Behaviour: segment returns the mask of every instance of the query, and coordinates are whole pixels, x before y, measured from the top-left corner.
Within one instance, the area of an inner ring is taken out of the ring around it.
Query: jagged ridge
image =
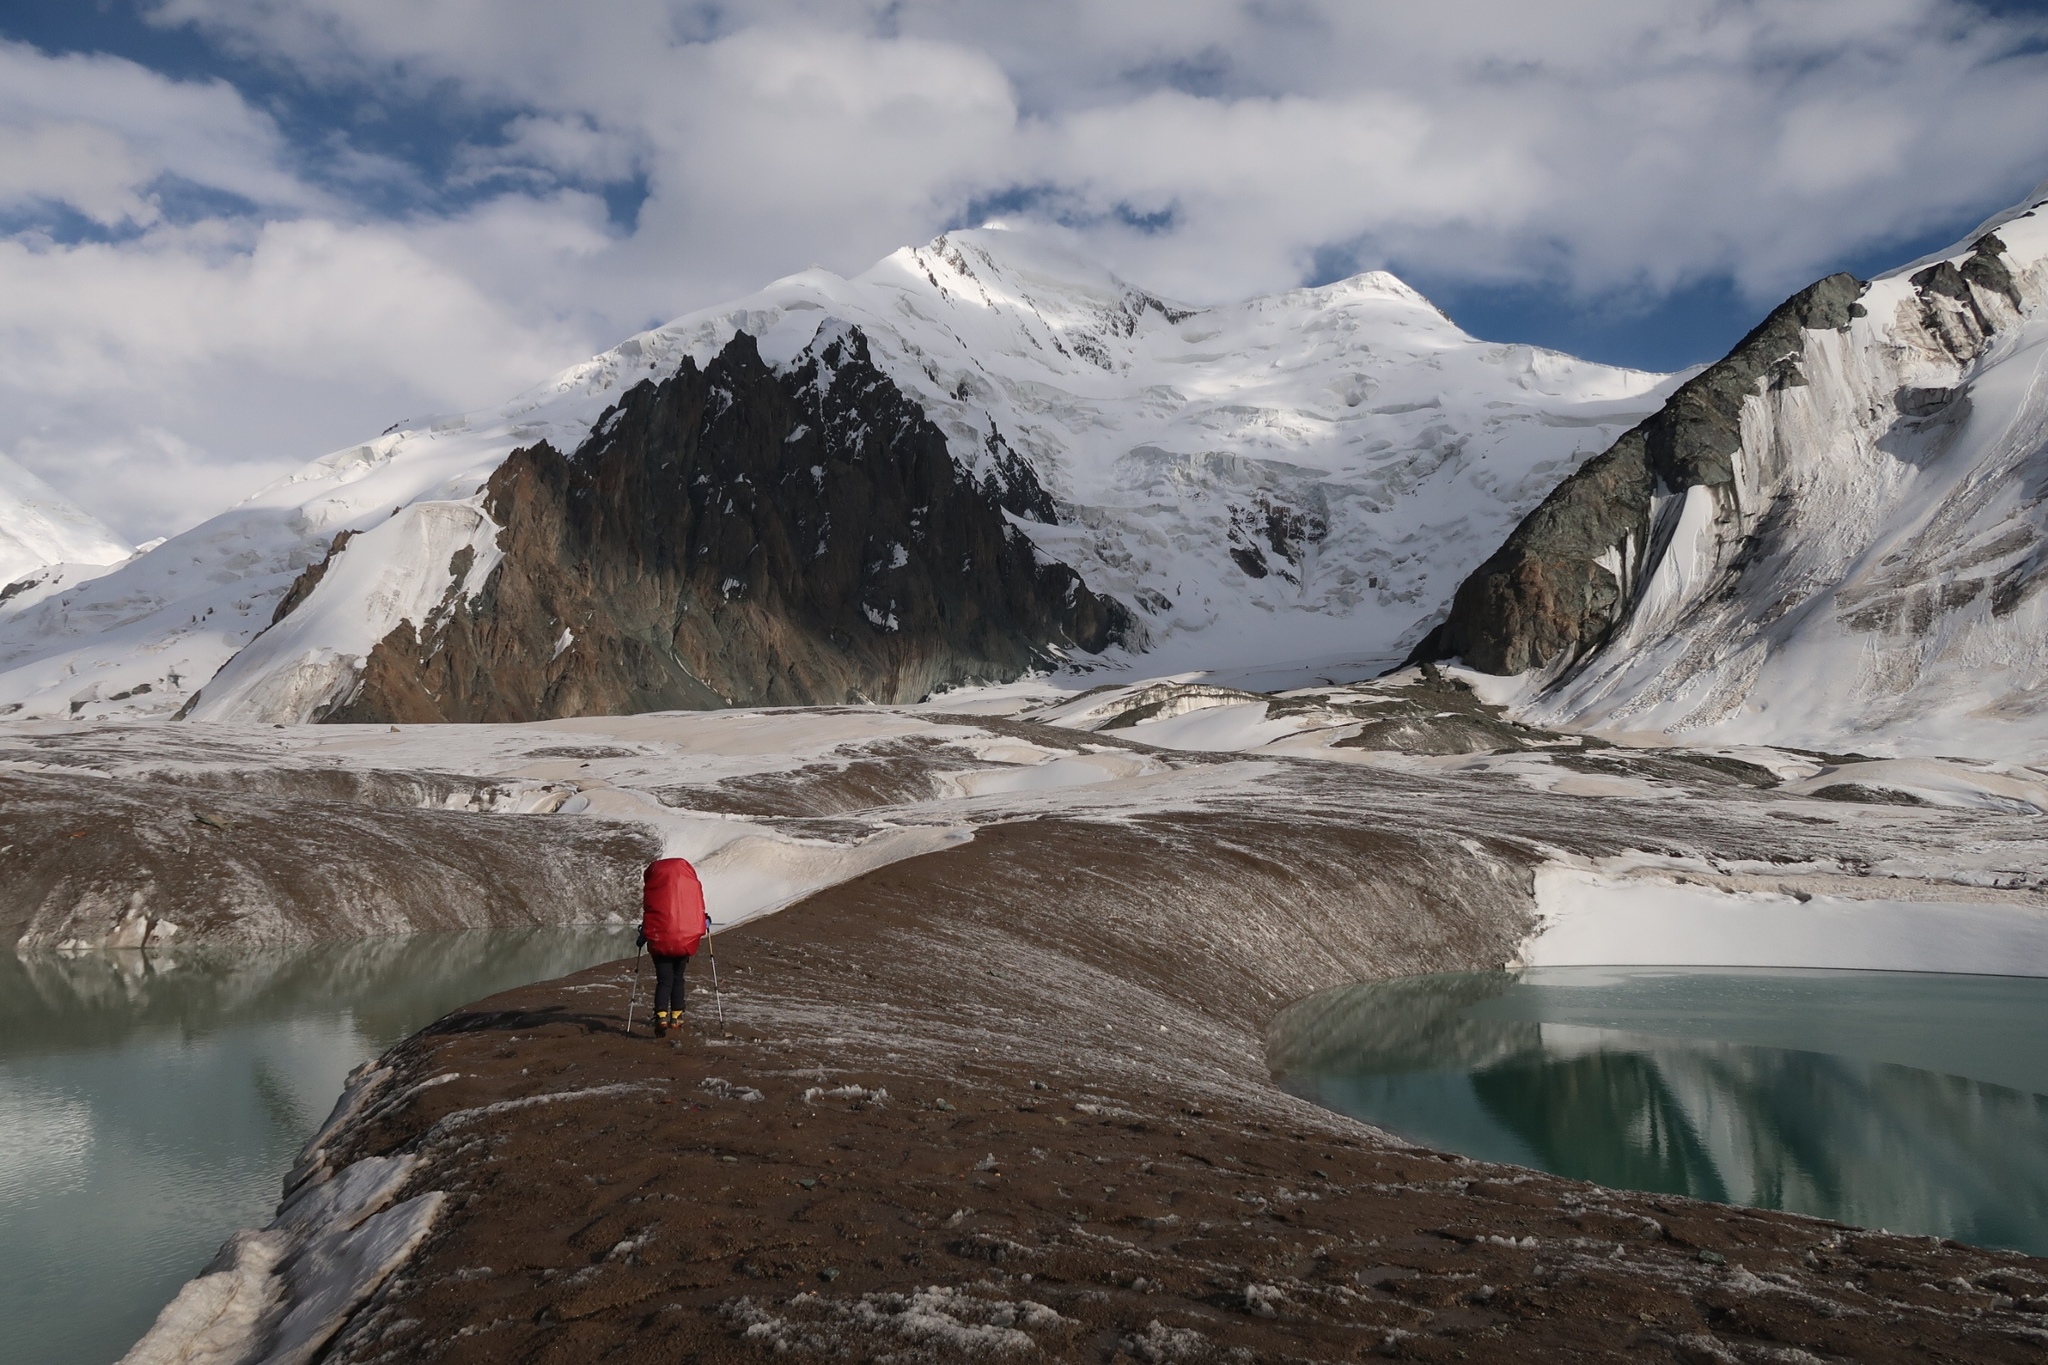
[[[1514,679],[1489,691],[1526,723],[1666,733],[1702,742],[2008,758],[2038,750],[2048,714],[2048,463],[2048,184],[1953,248],[1862,284],[1844,275],[1824,280],[1787,302],[1725,360],[1683,386],[1671,402],[1556,490],[1458,590],[1449,616],[1414,653]]]
[[[1627,613],[1622,590],[1638,563],[1655,561],[1672,530],[1657,501],[1695,486],[1726,490],[1734,484],[1734,455],[1740,448],[1742,406],[1763,382],[1784,388],[1805,383],[1798,364],[1803,331],[1816,328],[1843,329],[1864,311],[1856,301],[1868,285],[1850,274],[1835,274],[1811,285],[1779,306],[1723,359],[1684,384],[1663,407],[1561,483],[1457,589],[1447,619],[1419,641],[1408,663],[1457,659],[1482,672],[1506,675],[1547,667],[1561,657],[1576,658],[1600,647]]]
[[[1073,648],[1097,653],[1131,628],[1122,606],[1089,590],[1067,566],[1042,559],[1004,515],[1004,504],[1044,516],[1052,504],[1022,461],[1002,461],[1001,476],[972,481],[953,460],[943,436],[871,361],[863,334],[851,327],[827,329],[797,363],[779,374],[762,360],[754,338],[741,332],[702,370],[687,356],[671,379],[640,382],[600,418],[588,440],[566,457],[545,441],[513,452],[487,482],[484,501],[502,555],[477,585],[472,549],[456,550],[448,596],[421,629],[403,621],[372,649],[354,692],[323,717],[335,721],[501,721],[726,705],[915,700],[949,684],[1009,679],[1057,663]]]

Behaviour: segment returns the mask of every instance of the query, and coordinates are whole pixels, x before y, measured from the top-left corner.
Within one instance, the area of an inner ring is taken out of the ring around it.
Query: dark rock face
[[[331,563],[356,534],[348,529],[337,533],[331,542],[324,558],[303,570],[292,583],[274,611],[271,624],[279,623],[307,599],[323,579]]]
[[[946,684],[1013,678],[1075,649],[1096,653],[1122,637],[1132,619],[1119,603],[1092,593],[1067,566],[1042,560],[1004,515],[1048,521],[1054,505],[1026,463],[1005,448],[989,450],[991,474],[977,483],[953,460],[941,431],[872,364],[858,329],[827,330],[787,373],[774,372],[743,333],[702,371],[688,360],[671,380],[641,382],[603,415],[582,447],[566,457],[545,443],[514,452],[489,482],[486,503],[504,556],[473,597],[454,592],[419,631],[404,624],[374,648],[356,693],[324,719],[339,721],[507,720],[727,705],[913,701]],[[471,566],[451,564],[458,585]]]
[[[1628,614],[1623,582],[1598,560],[1628,545],[1645,565],[1661,551],[1652,517],[1654,496],[1699,486],[1732,486],[1743,402],[1765,383],[1781,388],[1805,383],[1797,365],[1804,330],[1843,329],[1863,311],[1856,301],[1867,286],[1852,275],[1838,273],[1808,287],[1777,308],[1724,359],[1684,384],[1661,409],[1569,477],[1517,526],[1503,546],[1460,586],[1447,619],[1418,644],[1409,662],[1457,659],[1480,671],[1508,675],[1547,665],[1563,656],[1578,658],[1598,648]]]
[[[1923,324],[1960,361],[1969,361],[1982,353],[1996,325],[1973,292],[1972,285],[1987,295],[2001,295],[2017,310],[2022,306],[2022,297],[2012,274],[2002,259],[2007,247],[1995,234],[1986,234],[1974,243],[1972,254],[1959,265],[1944,260],[1909,277],[1919,296]]]
[[[1300,510],[1262,494],[1250,505],[1231,509],[1228,556],[1249,578],[1262,579],[1275,572],[1288,583],[1298,585],[1301,566],[1309,549],[1324,540],[1329,532],[1327,518],[1319,510]]]

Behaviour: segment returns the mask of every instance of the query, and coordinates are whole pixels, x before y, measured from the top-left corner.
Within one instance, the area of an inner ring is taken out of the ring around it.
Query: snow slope
[[[133,555],[135,548],[121,542],[108,527],[71,503],[39,477],[0,454],[0,589],[37,576],[36,571],[58,565],[105,566],[119,563]],[[27,589],[12,594],[18,599]]]
[[[1670,379],[1469,338],[1415,292],[1384,273],[1213,309],[1176,308],[1037,237],[990,227],[899,251],[852,281],[815,270],[629,340],[491,412],[416,421],[320,460],[105,577],[0,620],[0,715],[171,714],[268,625],[286,588],[344,529],[358,533],[327,584],[292,615],[294,645],[200,718],[301,719],[299,700],[332,691],[291,681],[345,675],[391,628],[442,601],[452,543],[493,544],[479,490],[510,449],[544,439],[570,451],[625,388],[673,372],[686,354],[704,364],[740,329],[758,337],[770,363],[785,364],[833,317],[861,327],[879,364],[944,429],[956,458],[979,471],[1012,456],[1029,462],[1058,505],[1059,525],[1019,522],[1041,548],[1138,612],[1151,647],[1146,672],[1298,662],[1368,669],[1398,657],[1433,620],[1459,579],[1552,484],[1661,401]]]
[[[1732,498],[1700,485],[1669,496],[1658,521],[1666,545],[1620,584],[1632,607],[1606,644],[1560,676],[1524,675],[1513,689],[1490,688],[1532,722],[1671,734],[1689,743],[1781,745],[1890,754],[1936,753],[2022,759],[2048,754],[2048,536],[2048,184],[1955,248],[1872,281],[1847,329],[1805,331],[1799,385],[1766,386],[1745,400]],[[1925,270],[1968,265],[1990,227],[2004,250],[1984,250],[2010,278],[2010,294],[1983,271],[1945,295]]]

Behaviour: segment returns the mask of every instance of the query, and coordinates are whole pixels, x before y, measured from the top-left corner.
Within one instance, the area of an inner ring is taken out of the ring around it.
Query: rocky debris
[[[1867,783],[1843,782],[1820,787],[1809,794],[1815,799],[1860,803],[1911,806],[1924,806],[1930,803],[1915,794],[1894,788]]]
[[[1131,689],[1104,688],[1056,703],[1042,714],[1059,727],[1102,735],[1130,732],[1129,738],[1144,742],[1150,725],[1199,711],[1225,707],[1259,707],[1264,720],[1299,725],[1295,733],[1334,731],[1328,747],[1432,755],[1606,748],[1607,742],[1596,737],[1548,730],[1514,721],[1502,707],[1482,701],[1469,684],[1428,664],[1370,681],[1328,688],[1304,688],[1282,693],[1261,693],[1203,683],[1164,682]]]
[[[1332,747],[1395,751],[1422,755],[1606,748],[1606,742],[1591,736],[1571,735],[1522,724],[1509,718],[1503,708],[1483,703],[1469,685],[1425,664],[1415,679],[1399,685],[1371,689],[1379,695],[1371,701],[1350,704],[1365,722],[1356,733],[1334,741]],[[1269,703],[1269,714],[1285,713],[1287,701]]]
[[[1124,730],[1152,721],[1166,720],[1211,707],[1267,702],[1268,695],[1212,684],[1161,682],[1123,691],[1110,684],[1057,702],[1049,709],[1063,727],[1098,732]],[[1080,708],[1080,704],[1090,697],[1114,692],[1092,707]]]
[[[345,800],[267,794],[257,782],[245,791],[211,790],[208,808],[193,814],[161,782],[90,773],[0,771],[0,941],[21,948],[161,947],[174,932],[183,939],[252,945],[440,929],[572,923],[631,908],[618,889],[637,885],[639,868],[657,847],[639,828],[605,823],[360,804]]]
[[[499,560],[478,583],[458,550],[445,602],[423,623],[404,622],[372,650],[353,693],[321,718],[334,721],[512,720],[736,705],[914,701],[951,684],[1008,680],[1108,646],[1133,629],[1129,612],[1038,552],[1008,516],[1049,517],[1052,504],[1021,459],[1000,459],[980,484],[959,467],[937,426],[874,365],[858,329],[829,327],[791,367],[778,373],[762,361],[753,338],[741,332],[702,371],[687,357],[672,379],[640,382],[602,416],[583,445],[567,456],[544,443],[514,451],[488,482],[484,506],[498,527]]]
[[[1806,383],[1799,366],[1806,330],[1843,329],[1863,311],[1857,300],[1868,286],[1850,274],[1837,274],[1816,282],[1779,306],[1724,358],[1681,386],[1662,408],[1560,484],[1459,587],[1447,618],[1414,647],[1409,662],[1457,659],[1482,672],[1511,675],[1582,657],[1603,645],[1630,609],[1629,593],[1662,553],[1678,503],[1670,497],[1699,485],[1723,495],[1732,494],[1744,403],[1766,386],[1787,387]]]
[[[1262,579],[1273,573],[1292,585],[1299,586],[1302,566],[1309,552],[1327,538],[1329,530],[1326,499],[1312,499],[1308,509],[1295,508],[1271,494],[1260,493],[1246,506],[1236,506],[1230,510],[1228,556],[1249,578]]]
[[[931,801],[942,797],[941,775],[984,766],[973,755],[936,740],[912,737],[884,743],[850,746],[833,759],[779,772],[751,774],[710,783],[664,787],[657,792],[665,804],[689,809],[758,817],[827,817],[879,808]]]
[[[448,1196],[440,1229],[335,1336],[328,1361],[673,1358],[731,1362],[770,1359],[1277,1361],[1385,1355],[1420,1360],[2035,1360],[2048,1337],[2048,1262],[1669,1196],[1630,1194],[1409,1147],[1280,1093],[1267,1079],[1262,1024],[1308,974],[1343,978],[1387,969],[1391,920],[1331,938],[1332,918],[1276,896],[1245,907],[1238,951],[1173,943],[1190,922],[1135,864],[1166,827],[1090,835],[1063,821],[990,830],[972,845],[877,872],[723,936],[731,1033],[698,1025],[683,1049],[623,1036],[613,994],[626,963],[502,995],[451,1016],[386,1057],[400,1101],[341,1122],[326,1143],[335,1163],[417,1159],[404,1194]],[[1486,936],[1446,939],[1436,960],[1477,966],[1495,951]],[[805,1102],[819,1088],[902,1096],[893,1104]],[[1071,927],[1055,935],[1022,907],[1060,904]],[[1280,823],[1236,836],[1245,847],[1277,847]],[[1505,929],[1506,902],[1459,912]],[[721,1097],[743,1083],[763,1099]]]

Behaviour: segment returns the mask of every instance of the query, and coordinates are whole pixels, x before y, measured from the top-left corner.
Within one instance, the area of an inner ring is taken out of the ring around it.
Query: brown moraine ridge
[[[330,1146],[337,1162],[406,1151],[422,1158],[403,1194],[449,1193],[436,1233],[336,1336],[325,1361],[535,1362],[974,1359],[1181,1362],[1413,1360],[1702,1362],[2039,1361],[2048,1345],[2048,1261],[1675,1197],[1635,1194],[1415,1149],[1280,1092],[1266,1074],[1262,1030],[1281,1003],[1321,983],[1498,963],[1520,928],[1509,914],[1471,909],[1510,865],[1455,870],[1397,857],[1342,926],[1316,916],[1313,884],[1193,916],[1161,853],[1183,842],[1254,860],[1286,846],[1284,818],[1260,830],[1199,815],[1107,827],[1051,818],[982,829],[973,843],[873,872],[717,939],[728,1023],[718,1026],[703,958],[692,967],[691,1026],[667,1042],[621,1035],[630,964],[613,964],[471,1005],[393,1050],[386,1094]],[[1337,881],[1392,853],[1401,836],[1360,831],[1357,842],[1287,876]],[[479,1113],[487,1105],[544,1094],[560,1101]]]

